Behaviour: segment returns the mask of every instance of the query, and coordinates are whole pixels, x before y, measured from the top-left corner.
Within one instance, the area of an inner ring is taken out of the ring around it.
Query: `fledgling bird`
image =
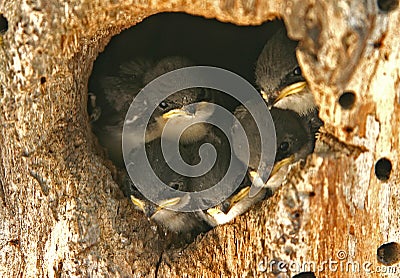
[[[251,115],[244,106],[239,106],[235,111],[235,116],[244,128],[249,143],[250,157],[248,167],[250,182],[247,186],[242,186],[240,191],[232,196],[224,202],[224,206],[218,206],[207,210],[207,215],[212,226],[224,224],[232,220],[237,216],[247,211],[251,206],[265,198],[265,196],[282,184],[291,164],[306,157],[313,150],[311,134],[307,126],[306,128],[299,115],[293,111],[274,108],[271,109],[271,114],[275,124],[276,138],[276,151],[275,162],[267,182],[264,184],[257,171],[260,162],[261,142],[259,131],[255,122]],[[234,145],[234,150],[239,159],[243,159],[246,156],[241,152],[245,151],[240,146]],[[251,183],[259,189],[255,195],[250,194],[251,188]],[[232,131],[234,139],[237,132],[238,126],[233,126]]]
[[[296,57],[296,50],[298,42],[290,40],[287,36],[284,28],[277,31],[266,43],[257,61],[255,70],[256,82],[264,98],[270,107],[274,107],[293,110],[301,115],[307,114],[311,110],[315,109],[315,104],[313,96],[307,89],[307,85]]]
[[[157,223],[168,230],[176,233],[189,232],[199,233],[209,230],[211,227],[202,219],[204,218],[198,215],[203,212],[183,212],[175,211],[187,205],[189,199],[189,195],[185,195],[181,198],[177,197],[163,199],[160,204],[156,204],[145,198],[141,193],[136,190],[132,190],[130,198],[134,205],[143,212],[148,219]],[[164,158],[161,147],[161,139],[159,138],[145,144],[147,158],[149,161],[153,171],[164,184],[176,190],[185,191],[190,190],[189,178],[181,175],[172,170],[168,165],[166,160],[173,160],[173,157]],[[190,154],[183,148],[181,154],[184,157],[190,157]],[[124,183],[132,183],[128,175]],[[134,183],[128,187],[135,188]],[[149,173],[144,172],[143,175],[148,175]],[[163,197],[158,196],[159,200]]]
[[[99,139],[101,145],[106,148],[112,161],[119,166],[123,166],[122,151],[122,132],[124,121],[130,105],[137,94],[150,82],[163,74],[174,70],[193,65],[193,63],[185,58],[176,56],[164,58],[156,62],[152,62],[145,60],[132,61],[122,65],[117,76],[113,76],[104,78],[102,85],[105,97],[107,103],[101,106],[101,115],[97,121],[93,121],[94,132]],[[196,120],[205,120],[213,114],[213,106],[209,105],[212,100],[212,94],[210,90],[201,88],[190,88],[174,93],[159,103],[153,103],[157,105],[146,128],[145,140],[137,133],[127,131],[127,137],[134,146],[140,145],[160,137],[167,121],[172,121],[174,128],[163,134],[164,137],[175,136],[176,130],[179,130],[182,125],[194,122]],[[180,138],[182,143],[191,143],[199,140],[207,134],[209,126],[204,123],[198,123],[187,128]],[[141,122],[143,113],[153,104],[145,102],[141,108],[134,112],[135,124],[144,125],[147,123]],[[167,88],[172,85],[171,84],[161,84]]]
[[[248,179],[241,177],[240,172],[245,173],[246,169],[245,165],[238,163],[230,163],[235,157],[231,155],[231,148],[227,137],[217,127],[212,127],[210,132],[202,139],[192,144],[180,144],[180,154],[185,162],[191,165],[198,165],[202,159],[206,159],[209,157],[209,153],[202,153],[202,158],[199,153],[200,147],[204,144],[211,144],[215,149],[217,156],[215,161],[210,170],[203,175],[194,177],[181,176],[173,171],[168,167],[163,159],[160,146],[159,147],[160,139],[154,140],[146,144],[147,155],[153,169],[164,183],[175,189],[186,192],[198,192],[209,189],[214,186],[223,179],[229,167],[234,167],[232,179],[238,187],[236,193],[242,191],[243,187],[249,183]],[[131,198],[132,202],[143,211],[146,216],[172,232],[198,234],[209,230],[217,224],[207,212],[200,209],[192,212],[181,212],[176,210],[185,206],[188,202],[188,194],[181,198],[172,198],[163,200],[161,204],[157,205],[147,200],[136,192]],[[201,200],[202,204],[207,204],[215,202],[215,196],[209,196],[205,199]],[[226,186],[222,183],[221,190],[228,188],[230,184]],[[169,161],[176,158],[169,157]],[[189,171],[188,174],[194,174]]]
[[[302,74],[296,55],[297,42],[289,39],[286,34],[286,30],[281,28],[267,41],[257,61],[255,71],[256,83],[260,90],[269,107],[273,107],[292,110],[301,116],[303,120],[309,125],[311,132],[316,133],[322,124],[318,116],[318,110],[313,95],[308,88],[306,81]]]
[[[274,164],[295,154],[295,161],[306,157],[313,149],[312,137],[313,136],[309,129],[303,124],[299,115],[291,110],[286,110],[273,107],[270,111],[275,126],[276,144],[277,142],[275,160]],[[260,131],[255,121],[247,109],[242,105],[237,107],[234,114],[244,128],[249,144],[250,157],[248,167],[250,175],[254,178],[258,177],[257,170],[261,162],[261,144]],[[246,156],[246,150],[240,146],[240,143],[234,143],[234,149],[236,156],[246,164],[245,158]],[[232,128],[232,137],[235,139],[238,132],[239,126],[235,124]]]

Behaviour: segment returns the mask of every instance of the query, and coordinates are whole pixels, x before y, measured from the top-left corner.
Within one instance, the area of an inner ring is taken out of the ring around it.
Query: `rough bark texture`
[[[341,0],[329,1],[205,0],[201,1],[167,0],[106,1],[90,0],[6,1],[1,0],[0,11],[8,20],[9,26],[0,46],[0,72],[1,88],[0,101],[1,143],[0,148],[2,164],[0,171],[0,277],[47,277],[99,276],[148,277],[158,273],[158,277],[212,277],[221,275],[234,277],[273,276],[288,277],[303,271],[293,263],[287,273],[280,271],[278,264],[270,264],[272,260],[313,264],[319,268],[314,270],[317,277],[380,277],[378,268],[384,266],[377,259],[377,247],[388,242],[399,242],[400,196],[399,156],[400,104],[399,71],[400,21],[398,9],[386,12],[379,9],[376,1]],[[298,55],[310,86],[321,109],[320,116],[325,123],[316,151],[305,164],[294,166],[287,182],[275,195],[230,224],[214,229],[178,254],[164,252],[166,241],[143,216],[136,213],[112,180],[112,174],[96,150],[94,137],[90,131],[86,109],[87,84],[94,60],[112,36],[151,15],[163,11],[180,11],[243,25],[255,25],[278,16],[284,18],[290,35],[302,42]],[[385,181],[377,179],[374,168],[377,161],[383,157],[390,159],[392,166],[390,178]],[[344,109],[337,100],[345,90],[355,93],[355,102],[351,109]],[[397,256],[383,252],[381,256],[386,262]],[[329,261],[337,261],[337,270],[329,268]],[[370,270],[376,274],[369,276],[364,268],[368,261]],[[359,264],[359,273],[345,267]],[[381,6],[399,1],[378,1]],[[400,269],[387,277],[398,277]]]

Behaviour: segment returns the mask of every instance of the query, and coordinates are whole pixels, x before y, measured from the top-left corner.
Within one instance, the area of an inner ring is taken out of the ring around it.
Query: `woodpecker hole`
[[[380,158],[375,165],[375,174],[378,179],[382,181],[384,181],[389,180],[392,169],[392,164],[390,160],[386,158]]]
[[[300,214],[301,216],[300,212],[296,211],[298,212],[294,212],[292,215],[292,218],[296,219],[300,218]]]
[[[384,12],[389,12],[395,10],[399,5],[399,0],[378,0],[377,3],[380,10]]]
[[[46,84],[46,77],[42,76],[40,79],[40,83],[43,85],[45,82]]]
[[[339,101],[339,103],[343,109],[350,109],[353,107],[355,100],[355,96],[354,92],[345,92],[340,96]]]
[[[293,276],[293,278],[314,278],[316,277],[314,273],[315,272],[303,272],[298,274]]]
[[[385,265],[392,265],[399,262],[400,260],[400,244],[395,242],[389,242],[391,243],[386,243],[381,245],[377,250],[377,258],[379,262]]]
[[[343,129],[344,132],[348,133],[352,133],[354,130],[354,128],[350,126],[345,126]]]

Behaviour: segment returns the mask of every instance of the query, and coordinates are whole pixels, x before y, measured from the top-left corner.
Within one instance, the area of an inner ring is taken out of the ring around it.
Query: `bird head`
[[[283,104],[283,99],[287,100],[294,96],[299,96],[301,93],[307,97],[311,96],[311,100],[306,103],[310,103],[306,108],[306,111],[314,106],[312,96],[306,88],[306,83],[296,57],[296,48],[298,43],[288,38],[284,29],[280,29],[268,40],[261,53],[257,61],[255,73],[256,77],[256,82],[264,98],[270,107],[278,105],[279,102],[282,107],[281,108],[296,110],[296,102],[291,102]],[[301,113],[305,109],[301,108]]]

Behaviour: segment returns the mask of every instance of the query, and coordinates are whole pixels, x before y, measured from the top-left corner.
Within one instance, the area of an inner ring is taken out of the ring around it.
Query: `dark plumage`
[[[114,163],[119,166],[123,165],[121,144],[122,146],[122,130],[125,118],[130,105],[135,97],[141,90],[145,86],[150,82],[161,75],[170,71],[193,65],[188,59],[181,57],[168,57],[155,62],[144,60],[131,61],[121,65],[118,75],[114,76],[105,77],[102,83],[103,91],[106,101],[100,108],[101,112],[100,118],[92,123],[93,129],[101,144],[107,149],[109,156]],[[212,107],[207,105],[212,98],[210,90],[199,88],[192,88],[177,92],[159,103],[145,103],[134,112],[134,117],[136,120],[133,124],[137,126],[143,126],[147,123],[141,122],[143,113],[152,105],[157,105],[151,117],[146,130],[145,140],[136,132],[129,133],[129,129],[126,130],[127,137],[130,143],[135,146],[148,142],[160,137],[167,121],[172,121],[175,123],[172,130],[164,134],[164,136],[174,136],[180,125],[199,119],[207,119],[213,112]],[[181,141],[184,143],[190,143],[199,140],[208,133],[208,125],[204,124],[195,124],[189,128],[182,134]],[[163,84],[164,89],[168,90],[171,84]],[[198,102],[198,105],[187,106]]]
[[[255,73],[256,79],[256,83],[269,106],[278,108],[291,110],[297,113],[301,118],[305,126],[308,126],[308,133],[315,134],[323,123],[318,116],[318,108],[315,103],[313,95],[309,90],[305,79],[302,74],[296,55],[296,48],[298,43],[289,39],[286,34],[286,30],[282,27],[268,40],[261,53],[257,61]],[[312,138],[313,145],[315,142],[315,135]]]
[[[299,82],[305,81],[298,63],[296,56],[296,52],[297,42],[291,40],[287,37],[285,29],[279,29],[267,42],[258,58],[255,71],[256,83],[259,88],[263,93],[266,98],[268,105],[272,106],[278,97],[281,90],[290,85]]]
[[[275,108],[271,109],[272,118],[275,124],[276,138],[276,151],[275,162],[270,175],[266,183],[264,184],[257,170],[259,166],[261,157],[261,141],[258,128],[250,113],[246,110],[244,106],[239,106],[235,111],[235,116],[239,121],[245,130],[249,144],[250,157],[248,167],[250,180],[247,184],[243,184],[238,191],[219,206],[212,208],[207,211],[207,216],[210,222],[213,226],[223,224],[229,222],[237,216],[247,211],[252,205],[265,198],[266,195],[281,185],[288,170],[289,165],[300,159],[304,158],[313,151],[312,135],[302,121],[299,115],[292,111]],[[244,152],[246,150],[239,145],[235,145],[234,152],[246,164]],[[232,137],[236,138],[238,126],[234,125],[232,129]],[[251,183],[258,189],[254,196],[251,192]],[[261,170],[265,169],[268,165],[261,163]]]

